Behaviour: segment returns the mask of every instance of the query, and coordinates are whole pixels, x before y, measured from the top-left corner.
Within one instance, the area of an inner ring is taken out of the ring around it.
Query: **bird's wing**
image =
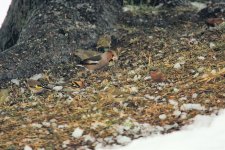
[[[87,65],[91,65],[98,64],[101,59],[101,55],[97,55],[99,56],[90,57],[92,58],[84,59],[84,60],[80,62],[80,64]]]

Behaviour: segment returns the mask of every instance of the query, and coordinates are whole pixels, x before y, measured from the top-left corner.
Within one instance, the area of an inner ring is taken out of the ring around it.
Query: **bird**
[[[152,69],[154,70],[150,71],[150,75],[153,81],[157,82],[161,82],[166,81],[166,78],[164,74],[158,69]]]
[[[34,94],[39,94],[45,91],[47,89],[43,87],[39,81],[31,79],[30,79],[26,81],[26,84],[29,90]]]
[[[96,70],[100,69],[108,65],[110,61],[113,61],[118,60],[118,57],[115,51],[110,50],[105,52],[100,55],[95,56],[82,60],[79,65],[76,66],[81,66],[85,68],[91,72],[92,72]]]
[[[214,27],[219,25],[225,22],[225,19],[223,18],[208,18],[206,21],[207,26],[208,24],[208,28],[209,26]]]
[[[107,34],[103,34],[105,35],[100,36],[97,42],[97,47],[95,47],[99,50],[100,49],[104,49],[102,50],[107,49],[109,49],[111,46],[111,35]]]

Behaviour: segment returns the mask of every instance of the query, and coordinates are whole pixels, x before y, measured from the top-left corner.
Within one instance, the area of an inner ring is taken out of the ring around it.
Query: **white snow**
[[[184,127],[179,131],[163,135],[162,134],[146,138],[142,138],[135,140],[126,146],[122,147],[122,146],[118,148],[119,147],[112,148],[110,149],[123,150],[225,150],[225,115],[225,110],[224,110],[220,112],[218,116],[213,115],[209,116],[203,116],[199,115],[194,118],[193,120],[193,124]],[[108,149],[102,148],[106,150]]]
[[[1,0],[0,3],[0,28],[2,24],[7,13],[9,6],[11,2],[11,0]]]
[[[118,135],[116,139],[118,143],[124,145],[129,143],[130,141],[131,143],[131,138],[126,136],[119,135],[119,137]]]
[[[72,136],[76,138],[80,138],[83,134],[83,131],[85,130],[83,130],[78,127],[79,128],[77,128],[73,131]]]

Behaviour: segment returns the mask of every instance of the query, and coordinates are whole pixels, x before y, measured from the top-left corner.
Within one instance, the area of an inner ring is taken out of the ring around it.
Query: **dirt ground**
[[[49,70],[42,74],[39,80],[44,84],[53,84],[58,88],[48,89],[37,95],[28,89],[24,80],[16,80],[5,89],[1,89],[0,106],[0,149],[7,149],[9,150],[22,149],[26,144],[35,149],[44,148],[47,150],[58,149],[94,149],[102,146],[118,144],[119,145],[125,145],[134,139],[159,133],[164,133],[164,134],[178,130],[184,125],[191,123],[191,119],[199,114],[210,115],[225,107],[225,27],[221,25],[213,28],[208,28],[205,24],[205,22],[197,17],[197,10],[191,7],[178,7],[174,10],[159,9],[147,9],[137,10],[133,12],[127,12],[121,17],[117,27],[116,43],[112,47],[117,53],[119,57],[118,61],[112,63],[107,67],[90,74],[81,70],[77,74],[69,73],[63,78],[55,75],[59,71],[72,72],[77,69],[73,65],[69,66],[64,70]]]

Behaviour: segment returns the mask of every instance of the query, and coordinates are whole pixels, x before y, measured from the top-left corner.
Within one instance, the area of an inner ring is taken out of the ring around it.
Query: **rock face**
[[[54,68],[62,64],[72,63],[76,63],[76,59],[73,54],[76,49],[87,49],[95,47],[98,37],[106,32],[110,33],[113,29],[114,25],[117,21],[117,17],[120,13],[122,2],[121,0],[53,0],[49,1],[45,0],[13,0],[7,16],[0,31],[0,84],[12,78],[27,77],[35,73],[41,72],[45,69]]]

